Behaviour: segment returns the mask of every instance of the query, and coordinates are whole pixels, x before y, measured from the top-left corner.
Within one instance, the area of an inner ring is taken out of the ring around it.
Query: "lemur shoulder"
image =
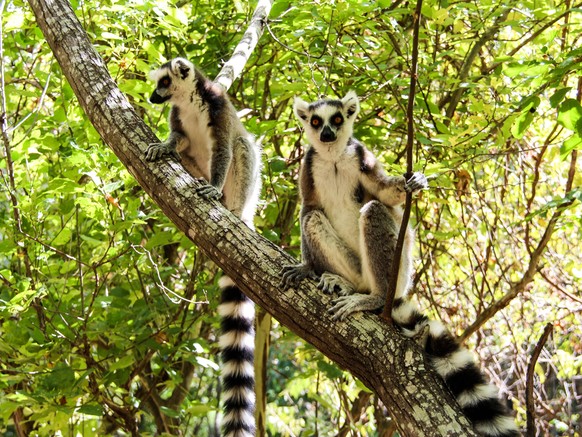
[[[197,190],[200,195],[208,199],[220,199],[224,206],[254,230],[253,220],[261,190],[261,151],[254,138],[244,127],[228,97],[221,87],[210,80],[189,61],[182,58],[175,58],[153,72],[151,77],[158,83],[149,100],[157,104],[168,102],[172,104],[170,115],[170,135],[166,142],[151,144],[144,155],[148,161],[154,161],[166,156],[181,160],[185,168],[193,177],[203,179],[206,183]],[[225,437],[251,437],[255,435],[254,408],[255,404],[254,381],[254,305],[230,278],[223,276],[220,281],[222,297],[218,310],[221,317],[221,334],[218,342],[221,349],[224,415],[222,421],[222,432]]]
[[[302,264],[285,267],[281,273],[284,286],[295,285],[305,277],[320,278],[319,287],[326,293],[339,292],[330,310],[335,320],[345,320],[355,311],[374,310],[383,307],[390,278],[397,236],[401,225],[402,213],[401,205],[405,199],[406,191],[415,192],[428,186],[423,174],[415,173],[409,179],[387,176],[382,167],[371,152],[353,136],[353,123],[359,111],[359,101],[355,93],[350,92],[341,100],[325,99],[310,103],[297,98],[294,105],[294,111],[304,130],[310,145],[303,160],[300,175],[301,211],[300,215]],[[407,230],[397,282],[392,318],[406,336],[419,338],[432,364],[453,393],[465,413],[478,431],[487,436],[512,437],[519,435],[514,422],[497,397],[497,388],[487,383],[469,351],[460,347],[452,335],[440,322],[428,320],[408,297],[412,267],[413,234],[411,228]]]

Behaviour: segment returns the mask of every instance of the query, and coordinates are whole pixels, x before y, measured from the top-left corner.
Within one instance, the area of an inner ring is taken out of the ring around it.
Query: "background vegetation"
[[[141,435],[151,435],[169,421],[177,422],[185,435],[208,436],[216,434],[216,414],[220,391],[216,343],[216,268],[164,217],[106,147],[86,119],[25,4],[18,0],[2,2],[3,96],[0,228],[0,431],[6,435],[106,435],[127,430],[138,420]],[[555,328],[535,368],[534,392],[539,435],[579,435],[582,394],[582,320],[581,181],[576,158],[582,144],[581,5],[569,1],[459,2],[424,1],[416,108],[416,168],[431,176],[431,188],[414,203],[413,218],[417,224],[418,256],[414,290],[423,309],[446,322],[479,355],[483,366],[517,414],[520,425],[525,423],[525,376],[533,349],[547,322]],[[269,25],[247,67],[230,92],[247,125],[264,143],[264,191],[256,230],[299,257],[296,178],[303,149],[301,134],[291,112],[292,97],[341,96],[352,88],[363,98],[356,134],[383,159],[389,172],[402,173],[413,4],[406,1],[352,2],[275,1]],[[153,86],[146,78],[151,68],[177,55],[189,57],[212,78],[235,47],[255,5],[237,2],[88,1],[71,3],[113,76],[160,139],[168,136],[167,111],[146,103]],[[395,428],[373,394],[283,327],[274,325],[268,373],[268,423],[270,435],[392,435]]]

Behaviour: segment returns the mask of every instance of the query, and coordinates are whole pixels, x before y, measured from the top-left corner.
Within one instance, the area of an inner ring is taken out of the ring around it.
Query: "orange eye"
[[[315,118],[311,120],[311,125],[315,127],[319,126],[320,124],[320,120],[316,118]]]
[[[171,81],[170,80],[169,78],[165,78],[161,80],[161,86],[163,87],[167,87],[169,86]]]
[[[342,117],[338,116],[337,115],[334,119],[334,123],[337,124],[341,124],[343,120]]]

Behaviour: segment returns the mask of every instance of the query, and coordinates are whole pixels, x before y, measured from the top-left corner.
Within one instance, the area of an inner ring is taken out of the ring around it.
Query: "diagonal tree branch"
[[[281,266],[295,262],[288,254],[251,230],[217,202],[207,202],[198,197],[194,189],[200,183],[187,174],[180,163],[170,160],[150,164],[145,162],[143,155],[148,144],[159,140],[137,115],[111,78],[102,60],[92,46],[69,4],[64,0],[29,0],[38,23],[85,112],[101,136],[131,173],[171,220],[241,287],[246,294],[290,329],[354,375],[378,394],[399,426],[403,435],[418,435],[472,437],[476,435],[439,377],[428,365],[416,344],[400,335],[378,317],[370,314],[356,315],[347,323],[335,323],[327,313],[332,298],[321,294],[313,281],[304,281],[300,287],[283,291],[279,288]]]

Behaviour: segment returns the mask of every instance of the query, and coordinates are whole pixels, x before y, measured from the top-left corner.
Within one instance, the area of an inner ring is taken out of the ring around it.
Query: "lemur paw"
[[[342,277],[338,275],[327,272],[322,274],[322,275],[317,287],[327,294],[331,294],[337,289],[341,297],[353,294],[355,290],[352,284]]]
[[[281,277],[280,286],[286,289],[292,286],[295,286],[299,284],[299,282],[306,278],[317,279],[316,273],[308,266],[304,264],[300,264],[296,265],[288,265],[283,267],[280,273]]]
[[[166,143],[150,143],[145,153],[145,157],[147,161],[152,162],[157,160],[165,156],[170,156],[176,159],[176,160],[180,160],[180,156],[174,147]]]
[[[332,301],[333,305],[328,311],[328,313],[332,314],[332,320],[338,320],[343,321],[351,314],[359,310],[357,303],[359,303],[354,298],[359,296],[342,296]]]
[[[419,172],[415,172],[405,183],[404,189],[408,192],[413,193],[420,190],[428,188],[428,181],[426,177],[423,173]]]
[[[196,191],[200,196],[208,200],[217,200],[221,198],[222,196],[222,192],[218,189],[212,185],[208,184],[206,184],[202,186],[197,188]]]
[[[327,312],[333,315],[333,320],[344,320],[351,314],[358,311],[365,311],[374,310],[382,306],[384,297],[375,295],[363,294],[356,294],[340,297],[332,301],[333,305]]]

